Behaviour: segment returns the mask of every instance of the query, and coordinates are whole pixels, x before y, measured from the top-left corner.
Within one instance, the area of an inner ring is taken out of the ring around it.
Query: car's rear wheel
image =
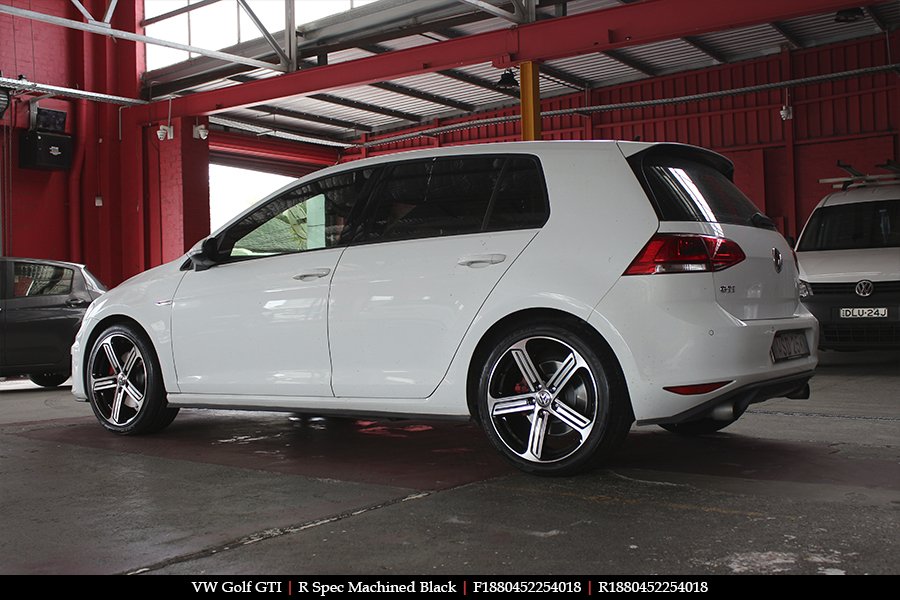
[[[520,328],[499,339],[485,361],[481,375],[478,397],[480,419],[491,442],[513,464],[524,471],[544,475],[564,475],[586,469],[609,457],[624,440],[632,421],[630,407],[621,377],[610,356],[603,356],[587,341],[590,336],[580,328],[567,325],[545,325]]]
[[[33,373],[28,375],[29,379],[38,386],[49,388],[54,388],[63,384],[71,376],[67,373]]]
[[[122,434],[140,434],[156,432],[168,426],[178,413],[178,409],[168,407],[158,361],[152,345],[142,332],[127,324],[117,324],[106,329],[99,336],[90,353],[85,384],[90,402],[96,417],[104,427],[111,431]]]
[[[681,423],[675,423],[659,424],[663,429],[681,435],[694,436],[714,433],[721,430],[735,422],[737,418],[729,420],[717,420],[710,418],[705,418]]]

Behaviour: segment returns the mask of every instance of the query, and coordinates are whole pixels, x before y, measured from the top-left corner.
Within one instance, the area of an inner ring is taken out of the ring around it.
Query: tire
[[[162,430],[172,422],[179,410],[168,406],[158,360],[151,343],[143,332],[128,324],[117,324],[109,327],[100,334],[90,352],[85,375],[85,386],[92,409],[99,422],[107,429],[118,434],[133,435],[153,433]]]
[[[624,382],[613,358],[589,343],[590,333],[580,327],[560,323],[518,328],[499,338],[484,362],[478,386],[478,407],[481,423],[490,441],[503,456],[519,469],[534,474],[552,476],[573,474],[590,468],[609,458],[625,439],[633,418]]]
[[[697,420],[680,423],[674,423],[660,424],[660,427],[670,432],[681,435],[692,436],[710,434],[717,432],[734,423],[738,418],[723,421],[710,418],[703,418]]]
[[[34,383],[39,386],[47,388],[54,388],[63,384],[71,376],[67,373],[34,373],[28,375],[29,379]]]

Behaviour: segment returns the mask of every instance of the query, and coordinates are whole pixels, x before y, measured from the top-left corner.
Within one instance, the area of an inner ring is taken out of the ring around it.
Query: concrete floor
[[[573,478],[545,479],[520,474],[506,465],[472,424],[409,421],[377,422],[310,419],[272,413],[183,411],[169,429],[155,436],[125,439],[102,431],[87,405],[74,402],[67,388],[47,392],[21,380],[0,383],[0,574],[122,573],[217,574],[556,574],[899,573],[900,564],[900,353],[825,353],[809,400],[777,400],[758,405],[722,433],[702,438],[683,438],[654,427],[636,429],[608,468]]]

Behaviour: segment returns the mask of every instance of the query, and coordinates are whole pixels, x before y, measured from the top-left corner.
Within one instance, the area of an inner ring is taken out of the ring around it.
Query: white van
[[[803,229],[796,248],[800,269],[800,296],[804,304],[820,322],[820,349],[848,350],[900,348],[900,173],[896,176],[869,176],[822,180],[834,184],[840,191],[826,195],[817,206]]]

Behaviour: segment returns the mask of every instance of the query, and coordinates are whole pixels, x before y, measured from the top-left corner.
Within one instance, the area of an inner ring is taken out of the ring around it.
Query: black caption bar
[[[80,591],[96,593],[108,585],[118,593],[176,594],[200,597],[264,595],[286,598],[325,599],[348,595],[377,597],[381,595],[412,594],[426,594],[444,597],[482,597],[499,593],[531,596],[545,594],[586,597],[642,593],[667,594],[697,594],[704,595],[730,593],[741,594],[767,592],[790,593],[792,589],[807,596],[811,593],[834,594],[844,592],[858,594],[866,588],[878,589],[880,577],[773,576],[767,575],[651,576],[388,576],[172,576],[60,577],[53,583],[65,585],[67,593],[76,594]],[[24,583],[30,576],[15,578]]]

